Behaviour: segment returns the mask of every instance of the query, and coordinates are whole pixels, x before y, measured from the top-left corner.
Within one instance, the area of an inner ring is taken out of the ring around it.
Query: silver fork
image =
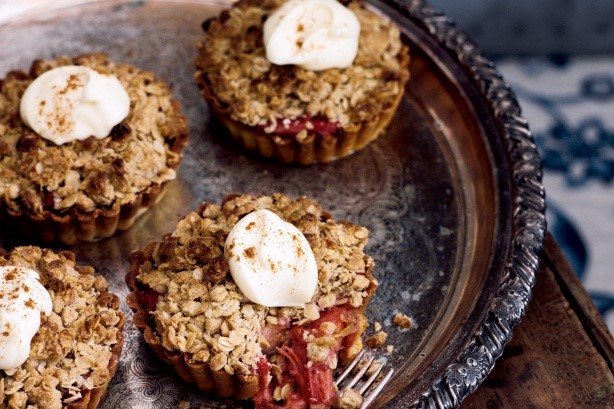
[[[347,389],[355,389],[362,397],[362,403],[359,409],[366,409],[376,398],[391,378],[394,372],[393,368],[389,369],[386,373],[382,375],[383,369],[387,362],[386,357],[377,357],[373,352],[367,352],[363,349],[345,368],[341,374],[335,379],[334,383],[342,394]],[[350,375],[354,376],[348,381],[344,382]]]

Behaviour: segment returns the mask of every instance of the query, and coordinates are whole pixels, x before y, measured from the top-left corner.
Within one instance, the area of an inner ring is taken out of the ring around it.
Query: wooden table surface
[[[593,306],[588,295],[575,275],[555,241],[548,235],[545,243],[532,300],[524,318],[515,329],[513,337],[498,360],[494,369],[481,386],[461,404],[461,409],[516,408],[520,409],[599,408],[614,408],[614,340],[601,317]]]

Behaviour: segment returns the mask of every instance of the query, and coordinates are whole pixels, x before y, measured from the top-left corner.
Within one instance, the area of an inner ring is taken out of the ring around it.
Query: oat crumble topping
[[[8,254],[0,250],[0,265],[12,265],[30,268],[39,273],[41,282],[50,293],[53,303],[53,309],[50,315],[41,314],[41,327],[32,340],[30,356],[19,369],[0,371],[0,407],[38,409],[60,409],[69,403],[80,400],[83,392],[106,384],[110,379],[109,367],[113,347],[118,341],[123,323],[123,315],[118,311],[119,298],[107,292],[107,283],[103,277],[94,275],[94,268],[76,265],[74,255],[67,252],[56,253],[36,247],[18,247]]]
[[[114,64],[103,54],[91,54],[72,58],[64,56],[49,60],[38,60],[33,63],[30,72],[12,71],[0,83],[0,203],[13,213],[24,211],[37,215],[46,210],[61,214],[75,208],[81,212],[90,212],[97,208],[111,207],[133,202],[135,198],[153,184],[160,184],[176,178],[175,170],[181,157],[172,147],[176,140],[187,137],[187,125],[177,102],[173,100],[170,89],[151,73],[126,64]],[[115,75],[129,94],[131,103],[129,116],[113,129],[110,136],[100,140],[92,137],[82,141],[70,142],[59,146],[42,138],[23,123],[18,112],[22,94],[34,78],[51,69],[66,65],[80,65],[89,67],[105,75]]]
[[[361,309],[370,295],[369,288],[376,285],[376,281],[369,273],[374,264],[372,258],[363,253],[368,237],[368,229],[343,221],[337,222],[314,201],[305,197],[294,200],[280,193],[270,196],[237,195],[226,198],[222,205],[206,203],[179,222],[174,232],[159,242],[148,245],[142,252],[148,257],[139,267],[138,284],[159,294],[155,308],[151,313],[162,344],[165,348],[186,353],[191,361],[210,362],[211,369],[247,375],[254,372],[256,364],[269,346],[263,333],[268,325],[303,325],[317,320],[325,309],[338,305],[349,305]],[[292,223],[305,235],[315,255],[319,274],[318,287],[312,301],[303,308],[291,307],[268,308],[249,301],[240,291],[230,276],[223,252],[225,239],[236,222],[251,211],[265,208],[274,212],[283,219]],[[329,357],[328,348],[336,343],[332,334],[339,330],[333,322],[324,322],[321,327],[323,337],[307,336],[307,352],[310,362],[325,362],[332,368],[337,367],[336,357]],[[279,399],[292,391],[279,389]],[[273,375],[276,370],[273,357]]]
[[[356,14],[361,24],[358,54],[352,66],[342,69],[330,69],[316,72],[291,65],[274,65],[267,61],[262,36],[263,23],[272,12],[282,4],[284,0],[241,0],[218,18],[207,22],[204,42],[199,43],[199,54],[195,62],[197,70],[196,79],[208,84],[222,104],[232,107],[231,118],[250,126],[262,126],[265,132],[272,133],[280,122],[287,127],[291,120],[303,118],[323,118],[344,128],[359,123],[370,121],[395,100],[409,76],[406,68],[401,65],[408,51],[401,41],[399,29],[389,21],[363,7],[359,2],[350,2],[348,8]]]

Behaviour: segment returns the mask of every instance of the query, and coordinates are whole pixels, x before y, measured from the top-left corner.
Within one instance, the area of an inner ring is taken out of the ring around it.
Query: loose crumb
[[[393,322],[400,327],[404,329],[408,329],[411,328],[412,324],[412,319],[408,316],[402,313],[396,313],[393,319]]]
[[[367,370],[366,373],[367,376],[370,376],[377,372],[382,367],[382,363],[380,361],[376,360],[374,361],[373,361]]]
[[[374,323],[374,329],[376,332],[381,331],[382,328],[382,324],[378,321]]]
[[[383,331],[379,331],[372,336],[366,339],[366,345],[372,348],[378,347],[384,345],[385,342],[387,337],[387,333]]]

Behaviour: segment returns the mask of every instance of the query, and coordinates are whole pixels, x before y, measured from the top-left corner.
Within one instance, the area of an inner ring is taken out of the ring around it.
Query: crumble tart
[[[38,409],[95,409],[104,395],[110,380],[114,376],[123,344],[122,328],[124,323],[124,316],[119,310],[120,301],[116,295],[108,292],[106,280],[102,276],[94,275],[93,267],[76,265],[74,253],[63,251],[58,253],[38,247],[16,247],[10,253],[0,249],[0,266],[18,267],[31,269],[38,273],[40,282],[51,296],[52,308],[50,315],[41,314],[40,327],[32,339],[29,356],[19,368],[0,370],[0,407]]]
[[[349,2],[347,6],[357,17],[361,26],[357,56],[351,66],[341,69],[335,68],[318,71],[309,70],[295,65],[275,65],[267,60],[263,40],[263,25],[267,19],[285,0],[241,0],[218,17],[203,23],[205,38],[198,46],[195,79],[210,108],[233,137],[249,150],[285,163],[307,164],[328,161],[346,156],[364,147],[379,136],[391,120],[399,104],[409,77],[409,49],[401,40],[399,30],[393,23],[370,11],[357,1]]]
[[[14,226],[25,235],[37,238],[45,242],[59,241],[69,245],[81,240],[88,241],[113,235],[116,231],[128,229],[139,216],[161,198],[168,182],[174,179],[188,138],[187,123],[178,102],[172,98],[171,90],[152,73],[127,64],[114,64],[102,53],[74,57],[62,56],[54,59],[34,61],[29,72],[13,71],[0,81],[0,216],[4,222]],[[103,75],[114,75],[119,81],[129,96],[129,115],[113,128],[109,136],[99,139],[92,136],[58,145],[42,137],[27,126],[20,117],[20,101],[31,82],[56,67],[79,66],[90,68]]]
[[[354,357],[362,348],[361,336],[367,326],[364,311],[378,284],[371,273],[375,261],[363,251],[368,239],[367,229],[345,221],[336,222],[318,203],[304,196],[294,200],[284,195],[258,196],[244,194],[227,196],[221,204],[205,203],[181,220],[174,231],[158,242],[153,242],[132,253],[126,281],[131,290],[127,298],[129,306],[135,311],[134,323],[143,332],[145,340],[160,358],[170,364],[186,382],[194,383],[202,391],[253,401],[257,408],[310,406],[333,407],[338,401],[338,392],[331,379],[339,359],[346,361]],[[239,220],[259,209],[267,209],[299,229],[307,240],[314,254],[317,265],[317,287],[310,301],[303,307],[267,307],[250,301],[241,291],[231,276],[224,250],[227,237]]]

